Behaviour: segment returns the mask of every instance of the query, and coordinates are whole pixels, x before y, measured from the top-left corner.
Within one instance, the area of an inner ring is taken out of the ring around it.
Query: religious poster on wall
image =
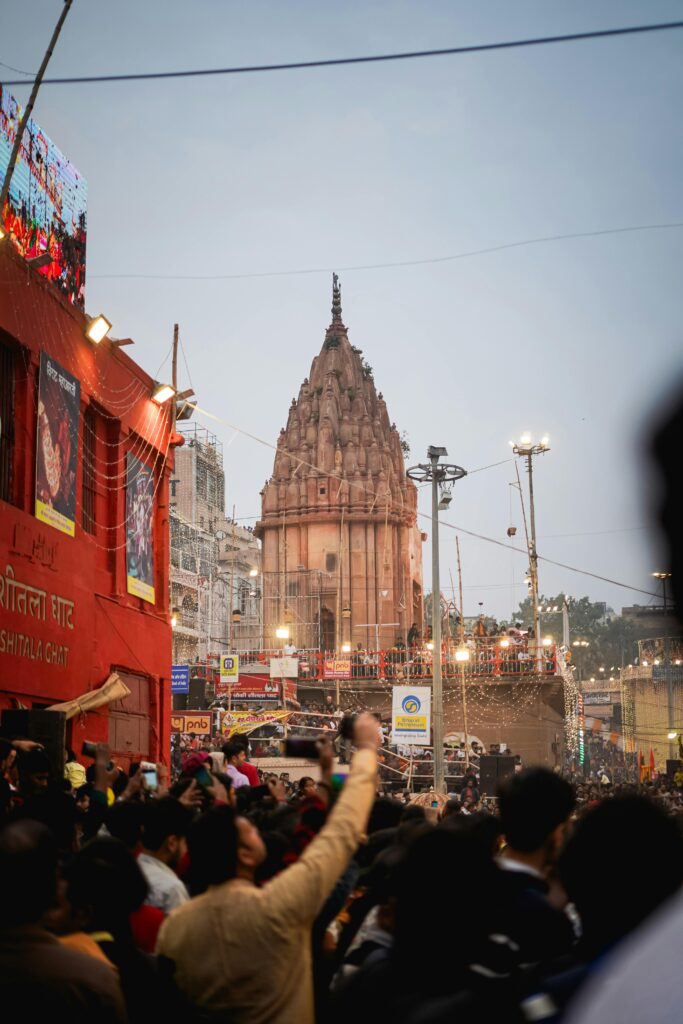
[[[154,577],[153,515],[154,495],[154,482],[152,470],[132,453],[126,453],[126,523],[127,539],[126,546],[127,588],[128,592],[152,604],[155,602]]]
[[[50,280],[75,306],[82,307],[84,303],[86,236],[87,182],[35,121],[29,117],[23,134],[17,161],[10,182],[9,194],[0,215],[0,222],[16,250],[27,259],[46,258],[38,273]],[[0,182],[5,175],[23,111],[11,93],[0,83]]]
[[[72,537],[75,533],[76,489],[76,475],[80,402],[80,381],[45,353],[41,351],[39,384],[35,503],[35,518]]]

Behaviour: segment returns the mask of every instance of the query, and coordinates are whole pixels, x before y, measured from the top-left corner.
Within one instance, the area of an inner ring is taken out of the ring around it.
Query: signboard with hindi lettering
[[[189,689],[190,669],[188,665],[172,665],[171,680],[171,690],[172,694],[189,694]]]
[[[349,656],[344,658],[324,658],[324,678],[339,679],[351,679],[351,660]]]
[[[80,381],[46,353],[41,351],[37,413],[38,417],[35,495],[35,515],[37,519],[72,537],[75,533],[76,505],[76,480],[80,403]]]

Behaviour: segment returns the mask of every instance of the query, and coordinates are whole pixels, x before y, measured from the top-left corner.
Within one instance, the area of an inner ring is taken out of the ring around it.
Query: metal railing
[[[339,653],[314,650],[297,651],[289,656],[298,659],[298,682],[335,680],[408,682],[412,680],[432,679],[434,652],[425,646],[411,648],[397,648],[376,651],[366,650]],[[556,644],[545,644],[539,648],[531,644],[498,638],[475,638],[462,647],[444,645],[441,658],[442,674],[445,679],[460,679],[463,674],[467,680],[476,679],[494,681],[513,678],[519,679],[533,675],[555,676],[558,670]],[[282,658],[284,651],[274,650],[240,652],[240,670],[269,672],[270,658]]]

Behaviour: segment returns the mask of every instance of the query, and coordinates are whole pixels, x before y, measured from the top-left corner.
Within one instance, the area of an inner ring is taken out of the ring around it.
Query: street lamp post
[[[539,604],[538,569],[538,559],[536,545],[535,510],[533,484],[533,456],[549,452],[549,439],[545,435],[540,442],[533,442],[530,434],[525,434],[517,441],[509,442],[515,454],[526,458],[529,483],[530,533],[528,540],[534,622],[534,632],[536,651],[537,667],[541,666],[541,624]]]
[[[440,507],[447,508],[450,503],[450,484],[466,476],[466,470],[459,466],[445,463],[439,465],[439,459],[448,455],[445,447],[429,446],[427,454],[430,463],[418,465],[407,470],[407,477],[421,483],[432,481],[432,637],[435,655],[433,659],[433,706],[432,710],[434,757],[434,788],[437,793],[445,793],[445,778],[443,756],[444,723],[443,718],[442,661],[442,637],[440,608],[439,538],[438,529],[438,512]],[[439,611],[435,614],[435,601],[439,602]],[[440,484],[442,488],[442,496],[440,501],[439,492]]]
[[[650,573],[653,577],[661,581],[663,592],[664,624],[665,633],[664,640],[664,669],[667,688],[667,714],[669,749],[669,759],[674,759],[676,755],[676,735],[674,727],[673,686],[671,667],[671,659],[668,624],[667,619],[667,582],[671,577],[671,572],[662,571]]]

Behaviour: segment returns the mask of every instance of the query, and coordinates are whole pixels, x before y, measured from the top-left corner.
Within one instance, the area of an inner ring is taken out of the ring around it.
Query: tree
[[[621,666],[634,662],[637,657],[637,641],[643,637],[642,628],[618,615],[603,602],[593,602],[586,596],[576,599],[561,594],[554,597],[541,596],[539,600],[543,636],[551,636],[558,644],[562,638],[562,609],[566,598],[569,607],[570,644],[577,640],[586,640],[590,646],[571,650],[584,678],[593,675],[598,678],[603,667],[607,678],[612,667],[617,671]],[[519,622],[533,632],[533,610],[531,598],[527,597],[520,605],[513,618],[513,622]],[[544,609],[556,607],[558,611],[548,612]]]

